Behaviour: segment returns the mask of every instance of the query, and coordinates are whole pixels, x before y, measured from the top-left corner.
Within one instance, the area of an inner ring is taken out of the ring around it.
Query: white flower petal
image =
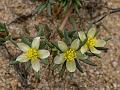
[[[17,43],[17,44],[21,51],[22,50],[24,52],[25,52],[29,49],[31,48],[27,45],[23,43]]]
[[[80,31],[81,32],[78,32],[80,40],[83,41],[87,38],[86,37],[85,33]]]
[[[100,54],[102,52],[98,50],[94,47],[90,47],[90,51],[95,54]]]
[[[80,50],[83,55],[88,49],[87,46],[83,45],[85,46],[82,46]]]
[[[37,73],[40,69],[40,64],[39,60],[31,60],[32,67]]]
[[[103,46],[107,43],[105,42],[107,41],[103,40],[98,39],[95,44],[96,47],[105,47]]]
[[[38,53],[40,58],[43,59],[47,58],[50,54],[48,50],[46,50],[42,49],[44,50],[39,50]]]
[[[80,43],[79,39],[75,39],[72,43],[71,45],[71,49],[77,50],[79,47]]]
[[[64,56],[63,52],[62,54],[58,55],[54,58],[54,63],[56,64],[60,64],[65,62]]]
[[[71,61],[67,61],[66,63],[66,67],[69,72],[74,72],[76,69],[76,65],[75,60]]]
[[[60,49],[60,50],[64,52],[68,50],[68,48],[66,44],[67,43],[65,43],[62,41],[58,41],[58,46]]]
[[[90,37],[94,37],[96,32],[96,28],[94,27],[93,27],[88,31],[87,36]]]
[[[21,62],[25,62],[29,61],[29,60],[24,52],[22,55],[21,53],[21,55],[17,57],[16,61]]]
[[[32,44],[32,48],[34,48],[38,50],[39,49],[40,41],[40,37],[36,37],[35,39],[34,37]]]

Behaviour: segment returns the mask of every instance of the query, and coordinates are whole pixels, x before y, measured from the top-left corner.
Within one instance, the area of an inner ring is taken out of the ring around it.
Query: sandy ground
[[[98,67],[94,67],[86,65],[83,66],[85,72],[82,74],[77,71],[74,74],[74,78],[71,80],[69,76],[65,76],[65,80],[61,81],[60,79],[56,77],[55,76],[54,80],[52,76],[48,77],[48,73],[49,73],[46,69],[44,65],[41,71],[41,80],[38,84],[33,76],[35,75],[30,75],[29,80],[30,87],[25,88],[21,85],[19,77],[15,70],[13,66],[9,64],[8,54],[7,53],[4,48],[5,47],[0,47],[0,90],[120,90],[120,13],[116,13],[106,17],[102,22],[102,23],[105,27],[106,28],[100,27],[101,31],[99,36],[102,38],[108,37],[113,38],[107,43],[106,47],[108,47],[109,48],[108,53],[105,53],[101,54],[102,59],[94,58],[93,57],[93,61],[97,63]],[[36,4],[34,4],[27,0],[0,0],[0,22],[2,22],[8,24],[20,15],[32,13],[30,12],[35,8]],[[47,22],[47,20],[43,18],[39,15],[39,16],[29,19],[26,22],[18,24],[14,23],[15,24],[8,25],[9,32],[15,37],[19,36],[21,34],[25,35],[25,32],[26,28],[29,32],[31,37],[36,35],[32,33],[35,32],[34,24],[45,23]],[[113,8],[120,7],[120,0],[107,0],[108,4],[108,6],[113,7]],[[9,52],[14,52],[13,55],[17,55],[15,54],[19,51],[12,45],[8,42],[7,47],[9,47]]]

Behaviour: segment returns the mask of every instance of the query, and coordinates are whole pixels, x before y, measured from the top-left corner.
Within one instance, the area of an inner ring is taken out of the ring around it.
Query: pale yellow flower
[[[37,72],[38,72],[40,68],[40,64],[39,59],[43,59],[47,58],[50,54],[48,50],[43,50],[45,49],[39,50],[37,49],[39,49],[40,41],[40,37],[36,37],[36,39],[35,37],[32,43],[31,47],[30,47],[27,45],[23,43],[17,43],[18,47],[24,52],[19,56],[17,57],[16,61],[21,62],[26,62],[30,60],[31,60],[31,64],[33,69]]]
[[[66,45],[67,44],[62,41],[58,41],[58,46],[62,52],[63,53],[61,53],[54,58],[54,63],[57,64],[61,64],[65,62],[66,60],[66,67],[69,72],[74,72],[76,70],[76,66],[75,59],[77,59],[79,55],[78,51],[77,51],[79,47],[80,43],[79,39],[75,39],[72,43],[70,47],[70,48]]]
[[[87,39],[86,43],[82,46],[80,50],[83,55],[86,51],[90,50],[92,53],[96,54],[100,54],[101,52],[101,51],[96,49],[95,47],[104,47],[105,43],[106,44],[105,40],[96,39],[95,34],[96,34],[96,30],[93,26],[93,28],[91,28],[88,32],[86,36],[84,32],[78,32],[80,40],[83,42],[86,40],[87,37]]]

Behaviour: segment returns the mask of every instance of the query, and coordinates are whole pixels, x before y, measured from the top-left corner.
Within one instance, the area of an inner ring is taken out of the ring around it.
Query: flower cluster
[[[78,32],[78,34],[79,38],[74,39],[71,44],[72,45],[68,45],[63,41],[58,41],[58,46],[59,50],[54,58],[54,63],[57,64],[61,64],[65,63],[65,66],[69,72],[74,72],[78,66],[78,61],[84,58],[85,59],[89,58],[88,57],[86,53],[87,52],[94,54],[100,54],[101,51],[96,49],[98,48],[96,47],[104,47],[104,46],[106,43],[106,41],[102,40],[96,38],[96,32],[95,28],[91,28],[87,33],[83,32]],[[40,37],[37,37],[33,39],[31,47],[30,47],[27,45],[23,43],[19,43],[17,44],[18,46],[23,52],[20,56],[17,57],[16,61],[21,62],[26,62],[30,60],[31,62],[32,68],[37,72],[38,72],[40,68],[40,64],[39,60],[42,59],[49,58],[47,57],[51,54],[50,53],[49,51],[44,49],[40,50],[39,51],[40,41]],[[91,64],[92,63],[88,62],[89,63]]]
[[[81,56],[82,56],[88,51],[90,51],[92,53],[96,54],[100,54],[100,51],[95,48],[98,47],[102,47],[107,43],[103,40],[98,39],[97,40],[95,36],[96,32],[95,28],[91,28],[88,32],[87,35],[83,32],[78,32],[79,36],[80,40],[79,41],[79,39],[75,39],[72,43],[70,47],[66,47],[68,46],[64,43],[66,42],[60,41],[58,41],[58,46],[62,52],[63,53],[58,54],[54,59],[54,63],[57,64],[61,64],[65,62],[66,60],[66,67],[69,72],[74,72],[76,69],[76,65],[75,60],[78,60],[82,58]],[[82,47],[80,47],[80,41],[83,42],[81,43],[85,42],[83,46],[82,44]],[[84,54],[82,55],[80,54]]]

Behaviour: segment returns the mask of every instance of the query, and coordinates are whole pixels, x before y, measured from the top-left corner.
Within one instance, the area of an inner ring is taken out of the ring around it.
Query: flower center
[[[36,60],[37,59],[39,55],[38,56],[38,51],[36,49],[30,48],[27,52],[27,57],[32,60]]]
[[[95,38],[89,37],[86,44],[88,46],[86,47],[91,47],[95,46],[96,39]]]
[[[75,57],[76,59],[76,54],[75,50],[71,49],[70,49],[64,53],[64,58],[68,61],[73,61],[74,59]]]

